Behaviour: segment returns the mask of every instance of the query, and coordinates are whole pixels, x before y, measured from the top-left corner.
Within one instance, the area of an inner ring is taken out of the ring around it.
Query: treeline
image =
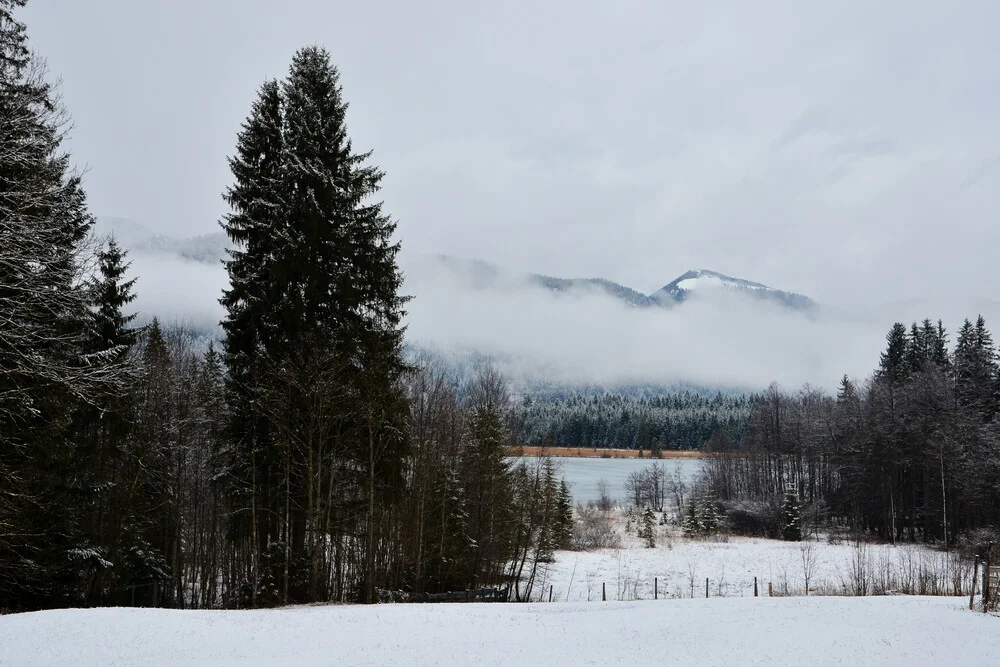
[[[160,326],[135,327],[127,256],[113,241],[95,243],[82,186],[61,146],[67,116],[28,49],[24,25],[13,14],[26,0],[0,1],[0,611],[79,605],[155,605],[175,607],[248,607],[311,601],[377,601],[386,591],[425,592],[497,586],[515,600],[529,597],[536,563],[572,540],[572,514],[568,491],[545,462],[511,467],[504,455],[513,441],[510,402],[503,380],[488,367],[458,393],[435,370],[407,365],[401,352],[403,307],[393,223],[374,200],[382,174],[350,146],[338,72],[320,47],[298,51],[285,81],[266,81],[238,137],[223,226],[235,245],[226,264],[231,284],[221,298],[226,311],[222,349],[199,350],[182,330]]]
[[[607,393],[600,395],[579,394],[545,400],[527,396],[516,409],[519,441],[523,445],[638,449],[646,451],[699,449],[714,436],[738,440],[743,436],[754,402],[754,396],[717,394],[711,397],[688,391],[652,396],[638,396],[622,393]]]
[[[715,453],[707,468],[712,490],[723,500],[776,502],[789,489],[816,519],[891,541],[904,540],[954,544],[960,536],[1000,525],[1000,381],[995,344],[982,316],[974,323],[967,319],[959,329],[953,350],[942,322],[892,326],[878,369],[862,384],[844,377],[835,398],[807,387],[792,396],[773,386],[757,399],[745,435],[737,440],[715,439],[708,445]]]

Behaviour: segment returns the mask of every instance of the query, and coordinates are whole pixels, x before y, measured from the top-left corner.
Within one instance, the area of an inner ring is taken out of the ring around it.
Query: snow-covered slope
[[[960,665],[967,667],[994,665],[1000,652],[1000,619],[966,610],[963,598],[890,597],[870,598],[815,598],[809,597],[571,603],[327,606],[251,611],[194,611],[135,609],[58,610],[0,617],[0,665],[23,667],[62,665],[213,665],[269,666],[360,665],[732,665]]]
[[[445,255],[423,257],[411,267],[418,272],[435,271],[439,276],[447,274],[457,283],[472,289],[542,289],[555,293],[588,292],[601,294],[635,307],[646,308],[654,306],[673,307],[693,297],[709,297],[720,294],[769,301],[792,310],[810,311],[817,305],[806,296],[777,289],[760,283],[732,277],[703,268],[688,271],[653,294],[647,295],[604,278],[560,278],[534,273],[516,273],[482,260],[468,260]]]
[[[662,305],[670,305],[683,302],[691,298],[699,298],[723,293],[748,296],[753,298],[774,302],[786,307],[798,310],[809,310],[815,307],[815,303],[810,299],[802,295],[784,291],[756,282],[732,277],[706,269],[694,269],[685,273],[650,296],[650,299]]]

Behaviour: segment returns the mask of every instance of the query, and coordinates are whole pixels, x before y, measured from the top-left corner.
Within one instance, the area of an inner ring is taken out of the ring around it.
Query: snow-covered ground
[[[714,664],[827,665],[1000,665],[1000,617],[968,611],[968,584],[972,575],[957,557],[920,546],[860,545],[816,540],[799,543],[743,538],[685,539],[675,526],[657,526],[657,547],[645,548],[622,510],[613,511],[610,518],[623,548],[583,552],[557,551],[555,562],[542,566],[535,582],[534,599],[547,600],[551,591],[554,604],[413,604],[304,606],[275,610],[235,611],[187,611],[140,609],[63,610],[0,616],[0,667],[46,665],[467,665]],[[963,597],[891,595],[838,597],[862,584],[868,593],[906,592],[965,593]],[[660,600],[653,601],[654,577],[658,579]],[[754,577],[758,578],[760,597],[753,598]],[[807,571],[811,596],[804,596]],[[607,601],[602,601],[602,584],[606,585]],[[705,578],[711,599],[705,599]],[[775,597],[766,596],[771,583]]]
[[[142,609],[63,610],[0,616],[0,665],[22,667],[65,665],[296,665],[519,665],[816,665],[996,665],[1000,651],[1000,618],[968,611],[962,598],[898,597],[836,598],[796,597],[553,604],[475,604],[344,606],[316,606],[254,611],[181,611]]]
[[[532,598],[548,600],[551,585],[553,600],[572,601],[601,600],[603,582],[609,600],[640,600],[654,598],[654,578],[658,580],[659,597],[705,597],[705,579],[709,580],[709,597],[753,597],[754,577],[758,582],[760,595],[768,595],[769,583],[776,595],[805,595],[807,570],[810,594],[853,594],[857,585],[863,585],[866,594],[912,593],[953,595],[967,593],[972,577],[971,564],[960,561],[956,556],[915,545],[856,545],[849,543],[830,544],[825,541],[786,542],[775,540],[735,537],[704,540],[689,540],[675,535],[668,539],[661,536],[656,548],[648,549],[626,541],[627,548],[583,552],[557,551],[555,562],[540,568]]]

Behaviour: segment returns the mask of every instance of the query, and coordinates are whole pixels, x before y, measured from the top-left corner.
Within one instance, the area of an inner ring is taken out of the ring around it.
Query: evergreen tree
[[[135,300],[134,287],[136,278],[126,280],[125,276],[130,265],[127,261],[127,252],[120,248],[112,236],[98,254],[99,274],[93,281],[91,287],[94,301],[93,312],[93,328],[96,351],[114,357],[121,357],[137,342],[138,330],[129,326],[137,318],[137,313],[125,313],[125,308]]]
[[[838,403],[843,403],[857,399],[857,390],[854,384],[845,373],[842,378],[838,390],[837,399]]]
[[[562,549],[570,549],[572,546],[574,530],[574,513],[571,494],[564,477],[560,482],[557,498],[556,541],[557,548]]]
[[[985,320],[981,314],[977,319],[975,330],[975,373],[974,382],[976,389],[977,404],[982,412],[984,421],[989,422],[997,412],[996,394],[997,390],[996,379],[1000,370],[997,363],[997,351],[991,333],[986,327]]]
[[[912,323],[905,354],[906,366],[910,373],[916,373],[922,371],[928,358],[929,342],[926,337],[926,332],[922,329],[918,328],[916,322]]]
[[[942,321],[938,320],[930,352],[931,360],[941,368],[947,368],[950,362],[948,350],[948,336]]]
[[[76,454],[76,484],[89,498],[89,515],[84,523],[85,541],[93,549],[86,591],[88,605],[102,603],[112,598],[115,579],[114,564],[121,564],[118,535],[118,529],[123,509],[128,503],[128,482],[119,478],[121,453],[126,447],[131,428],[133,406],[124,386],[116,385],[79,408],[75,417],[75,429],[79,442]],[[118,368],[130,386],[134,387],[139,375],[134,361],[126,357],[138,340],[139,330],[129,326],[138,315],[124,311],[135,299],[133,289],[136,279],[126,279],[128,264],[125,251],[120,248],[112,236],[98,254],[98,273],[90,280],[91,316],[88,339],[84,347],[86,363],[92,367]]]
[[[715,500],[710,493],[706,493],[701,499],[699,503],[701,530],[708,535],[713,535],[719,531],[719,521],[717,513]]]
[[[970,387],[974,384],[975,367],[975,333],[971,320],[965,319],[958,332],[954,357],[956,388],[960,401],[971,399],[971,393]]]
[[[554,551],[557,546],[559,517],[557,507],[558,485],[556,481],[554,466],[551,459],[546,459],[543,464],[543,479],[541,491],[542,495],[541,502],[542,510],[539,531],[538,544],[536,550],[536,562],[552,562],[554,558]]]
[[[263,408],[263,378],[269,355],[276,353],[279,332],[271,314],[280,288],[271,282],[276,247],[286,242],[281,190],[283,148],[280,88],[275,80],[263,83],[250,114],[237,137],[236,154],[228,160],[235,182],[223,195],[231,210],[221,223],[234,246],[226,263],[230,285],[220,301],[227,313],[222,323],[227,396],[230,419],[228,426],[230,448],[222,463],[227,467],[230,495],[238,510],[231,531],[233,539],[245,545],[246,562],[241,563],[247,604],[256,605],[257,590],[270,590],[258,582],[271,573],[262,573],[261,559],[268,542],[278,539],[274,517],[281,458],[270,439],[269,424]]]
[[[400,246],[391,239],[396,225],[382,213],[381,204],[368,201],[378,190],[383,174],[376,168],[364,164],[371,153],[355,153],[348,138],[345,120],[347,105],[342,99],[338,72],[323,49],[312,47],[300,50],[293,59],[289,76],[283,85],[284,111],[284,158],[282,183],[288,244],[278,256],[274,279],[282,290],[279,308],[287,336],[316,325],[331,328],[335,343],[351,347],[365,347],[366,337],[375,335],[385,345],[398,347],[402,333],[399,327],[405,298],[398,294],[402,279],[395,261]]]
[[[0,283],[0,309],[4,325],[0,326],[0,479],[17,493],[0,495],[0,608],[13,609],[81,603],[85,576],[99,556],[81,533],[86,502],[76,478],[77,446],[73,418],[79,408],[122,382],[114,365],[88,363],[85,354],[89,299],[81,271],[81,245],[92,223],[79,175],[71,171],[69,155],[62,151],[67,119],[51,86],[44,79],[44,66],[30,54],[25,27],[14,15],[26,0],[0,0]]]
[[[682,529],[685,536],[690,538],[700,535],[703,531],[700,517],[694,500],[693,499],[687,503],[684,517],[682,521]]]
[[[233,211],[222,224],[237,247],[227,264],[232,286],[223,297],[226,362],[229,366],[233,428],[235,495],[248,505],[249,522],[239,532],[258,559],[269,540],[291,545],[277,580],[287,600],[310,599],[310,592],[295,589],[289,580],[293,563],[308,564],[312,547],[306,536],[317,538],[329,523],[315,490],[322,481],[325,465],[333,465],[332,433],[339,433],[337,459],[357,471],[335,502],[365,507],[356,524],[338,527],[363,538],[358,598],[372,603],[379,582],[378,559],[384,510],[402,493],[406,410],[400,379],[407,367],[403,360],[401,319],[406,298],[399,294],[402,279],[395,260],[400,246],[391,239],[396,226],[372,199],[377,193],[383,172],[366,164],[370,154],[355,152],[348,137],[339,74],[325,50],[313,46],[296,52],[286,81],[265,83],[238,139],[237,152],[230,164],[235,180],[226,197]],[[287,403],[290,389],[309,400]],[[309,591],[320,589],[314,574],[309,574]],[[313,435],[304,443],[300,437],[306,427]],[[288,377],[297,377],[295,388],[288,385]]]
[[[654,513],[650,506],[646,506],[643,512],[640,528],[638,532],[638,536],[643,539],[646,547],[651,548],[655,548],[655,531],[656,521]]]
[[[886,351],[881,354],[878,376],[892,385],[898,385],[904,382],[908,375],[909,370],[907,366],[907,350],[909,346],[906,328],[902,323],[895,323],[886,338],[887,344]]]
[[[506,513],[510,502],[504,480],[509,476],[510,468],[505,456],[510,434],[505,425],[503,391],[487,391],[478,396],[476,392],[469,392],[474,403],[470,408],[470,445],[465,453],[463,464],[470,505],[470,534],[474,543],[469,583],[470,587],[479,587],[481,579],[491,579],[494,573],[484,570],[484,564],[496,565],[503,548],[499,538],[502,532],[500,528],[507,519]],[[530,494],[542,497],[544,489],[535,489],[538,484],[531,487]],[[489,378],[479,378],[482,383],[489,384]],[[485,372],[492,379],[492,370]]]
[[[177,422],[173,408],[173,399],[176,395],[174,371],[166,339],[159,321],[155,316],[143,333],[140,349],[141,376],[136,390],[135,427],[131,433],[128,449],[121,464],[126,470],[125,477],[130,483],[130,493],[121,521],[120,549],[125,566],[120,574],[121,586],[141,586],[136,602],[148,605],[169,605],[173,602],[168,584],[172,572],[168,559],[177,538],[176,513],[177,492],[171,483],[177,442]]]
[[[989,421],[996,411],[996,398],[998,368],[996,350],[991,333],[987,330],[984,318],[979,316],[974,326],[969,320],[965,320],[959,332],[955,352],[955,379],[956,397],[960,405],[974,410],[979,413],[983,421]]]
[[[783,540],[790,541],[801,541],[802,537],[801,526],[801,512],[799,503],[794,492],[790,490],[785,493],[781,514],[782,524],[781,536]]]
[[[450,468],[444,471],[438,484],[434,490],[433,502],[434,512],[429,529],[429,540],[433,547],[431,561],[428,565],[429,570],[434,576],[437,587],[441,590],[456,590],[465,585],[464,568],[470,549],[475,545],[468,532],[468,516],[464,493],[457,470]]]
[[[283,150],[281,96],[277,81],[267,81],[261,88],[250,114],[237,138],[236,155],[228,160],[236,182],[226,190],[224,198],[233,211],[224,218],[222,225],[235,247],[227,251],[230,257],[226,264],[230,285],[220,301],[227,311],[223,321],[225,362],[228,369],[231,393],[243,397],[236,407],[243,411],[259,375],[260,357],[270,350],[278,333],[271,315],[279,287],[270,283],[277,246],[288,242],[282,202],[281,185]],[[245,415],[236,417],[242,424]]]
[[[222,436],[221,427],[226,425],[228,408],[225,401],[225,371],[222,358],[211,340],[205,352],[199,370],[197,387],[198,403],[203,408],[202,421],[204,428],[212,430],[210,437],[217,446],[221,445]]]

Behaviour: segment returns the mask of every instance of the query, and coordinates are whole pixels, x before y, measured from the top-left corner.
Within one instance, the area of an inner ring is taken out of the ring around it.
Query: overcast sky
[[[355,148],[374,150],[374,161],[387,172],[382,193],[407,252],[444,252],[562,276],[603,276],[649,293],[691,267],[708,268],[800,292],[834,305],[917,302],[951,318],[955,302],[990,300],[998,282],[1000,176],[1000,69],[996,39],[1000,3],[991,0],[960,2],[698,2],[561,0],[553,2],[258,0],[32,0],[23,14],[34,47],[46,58],[76,123],[70,149],[87,172],[86,185],[95,214],[131,217],[165,233],[182,236],[216,231],[236,132],[264,78],[283,76],[296,47],[316,43],[326,46],[341,70]]]

